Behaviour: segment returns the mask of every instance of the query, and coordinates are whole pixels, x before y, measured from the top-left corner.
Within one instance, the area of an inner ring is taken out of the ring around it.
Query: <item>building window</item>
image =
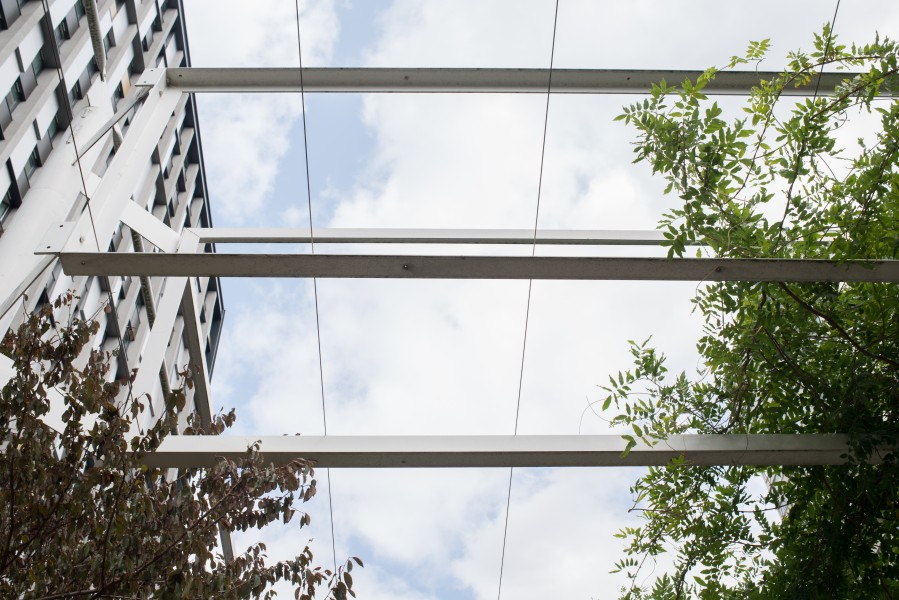
[[[39,73],[43,70],[44,64],[42,52],[38,52],[33,61],[32,62],[31,67],[33,74],[37,77]]]
[[[54,36],[56,40],[58,46],[61,46],[66,39],[67,41],[71,37],[67,22],[64,18],[54,30]]]
[[[76,81],[72,88],[69,92],[69,99],[72,106],[79,100],[83,98],[83,93],[81,88],[80,81]]]
[[[85,16],[86,12],[84,5],[83,0],[77,0],[74,5],[74,9],[77,17],[79,19],[84,16]]]
[[[24,90],[20,79],[17,78],[6,98],[7,107],[11,113],[25,98]]]
[[[53,139],[58,131],[59,127],[58,122],[55,116],[51,121],[49,125],[46,133],[46,137],[51,140]]]
[[[109,52],[110,48],[116,46],[115,41],[113,37],[113,31],[112,29],[105,35],[103,39],[104,43],[104,47],[107,52]]]
[[[26,177],[30,180],[36,170],[40,164],[40,159],[37,148],[35,147],[31,154],[30,154],[25,166],[25,171]]]
[[[0,201],[0,234],[2,234],[4,229],[4,223],[10,213],[12,206],[12,194],[11,189],[7,189],[5,194]]]

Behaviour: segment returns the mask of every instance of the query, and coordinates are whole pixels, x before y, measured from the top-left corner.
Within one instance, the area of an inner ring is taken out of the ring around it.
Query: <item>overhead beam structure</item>
[[[222,458],[237,459],[245,456],[249,446],[257,442],[267,461],[282,465],[299,457],[316,462],[317,467],[340,468],[569,467],[660,466],[683,456],[687,464],[704,466],[721,465],[838,465],[847,463],[848,437],[844,435],[804,434],[773,434],[769,435],[690,435],[676,436],[652,446],[639,443],[624,457],[626,442],[618,435],[418,436],[169,436],[156,451],[145,459],[147,466],[163,468],[210,467]]]
[[[899,282],[899,260],[834,262],[822,260],[777,259],[701,259],[679,258],[480,256],[267,254],[200,253],[196,254],[67,252],[60,255],[65,272],[70,275],[143,276],[189,276],[311,278],[487,279],[588,280],[727,281],[838,282]]]
[[[166,80],[169,88],[189,92],[297,92],[396,93],[547,93],[551,72],[546,69],[413,68],[306,68],[302,70],[302,83],[299,68],[168,68]],[[703,71],[666,70],[552,69],[549,91],[553,93],[586,94],[644,94],[661,81],[676,85],[687,79],[695,81]],[[781,74],[776,72],[738,71],[720,71],[703,89],[703,93],[721,95],[746,95],[763,80],[771,80]],[[805,85],[785,87],[782,95],[805,96],[819,89],[821,94],[832,93],[837,84],[857,74],[829,72],[810,77]]]
[[[145,69],[135,86],[146,89],[133,101],[143,103],[127,136],[92,195],[93,213],[53,228],[36,252],[59,257],[67,275],[168,276],[134,386],[137,393],[144,393],[154,384],[175,319],[182,315],[201,415],[208,420],[211,404],[199,314],[189,278],[200,276],[248,277],[732,281],[833,282],[899,282],[899,260],[832,262],[821,260],[751,259],[683,259],[610,257],[457,256],[337,254],[228,254],[207,252],[215,244],[325,243],[332,244],[519,244],[660,246],[665,236],[655,231],[411,229],[171,229],[131,200],[145,167],[184,93],[205,92],[502,93],[645,94],[660,80],[672,85],[700,76],[701,71],[521,69],[171,69]],[[847,437],[839,435],[776,435],[678,436],[651,447],[639,444],[623,457],[625,442],[618,436],[255,437],[171,435],[147,461],[147,465],[180,468],[211,465],[222,457],[238,458],[257,440],[268,459],[281,463],[303,456],[323,467],[513,467],[662,465],[682,455],[692,465],[837,465],[846,462]],[[718,73],[702,91],[707,94],[747,95],[762,80],[774,79],[778,73],[736,71]],[[100,252],[123,224],[155,247],[156,253]],[[827,93],[853,73],[825,73],[798,87],[788,86],[782,94],[798,96]],[[120,114],[85,144],[99,142]]]
[[[193,232],[199,237],[201,243],[304,243],[357,244],[389,243],[395,244],[476,244],[601,245],[640,245],[657,246],[666,240],[662,232],[651,230],[580,230],[516,229],[443,229],[387,228],[314,228],[310,236],[309,228],[194,228]]]

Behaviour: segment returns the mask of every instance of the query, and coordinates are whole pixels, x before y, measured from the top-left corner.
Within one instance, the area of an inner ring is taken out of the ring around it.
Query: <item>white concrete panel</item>
[[[146,35],[158,13],[157,14],[155,6],[151,6],[147,12],[143,19],[139,24],[138,29],[141,39]]]
[[[58,100],[55,94],[52,94],[36,116],[36,121],[42,136],[46,132],[50,124],[53,120],[59,108]]]
[[[64,76],[67,84],[70,88],[79,77],[84,70],[88,62],[93,56],[93,50],[91,45],[87,44],[80,49],[74,59],[64,73]]]
[[[37,140],[33,127],[29,127],[24,130],[22,139],[18,141],[15,148],[10,155],[10,159],[15,173],[17,174],[21,172],[36,144]]]
[[[49,9],[52,24],[54,28],[61,22],[74,5],[75,0],[56,0],[55,2],[51,2]]]
[[[176,61],[176,55],[178,51],[174,35],[170,35],[166,43],[166,57],[169,66],[177,66]]]
[[[102,11],[99,16],[100,26],[100,30],[103,36],[109,31],[112,26],[112,18],[111,14],[107,11]]]
[[[175,139],[174,135],[170,136],[161,150],[160,155],[160,161],[163,168],[168,166],[170,160],[172,156],[173,148],[174,150]]]
[[[15,81],[18,77],[20,72],[16,58],[14,54],[8,57],[0,66],[0,95],[5,96],[10,90]]]
[[[122,37],[128,27],[127,10],[119,10],[112,22],[112,27],[117,44],[122,44]]]
[[[103,302],[107,301],[106,295],[101,293],[99,282],[95,277],[87,289],[82,292],[81,307],[87,317],[99,312],[100,307]]]
[[[127,72],[127,69],[133,58],[134,52],[131,44],[126,44],[124,47],[124,54],[116,66],[114,71],[109,73],[108,80],[114,83],[121,81]]]
[[[26,36],[19,45],[19,50],[24,66],[28,67],[40,50],[44,43],[44,38],[39,23]]]
[[[11,183],[11,179],[8,172],[8,169],[2,168],[0,171],[0,190],[4,190],[4,191],[8,189]]]
[[[4,355],[0,354],[0,387],[1,387],[11,380],[15,373],[14,364],[11,358]]]

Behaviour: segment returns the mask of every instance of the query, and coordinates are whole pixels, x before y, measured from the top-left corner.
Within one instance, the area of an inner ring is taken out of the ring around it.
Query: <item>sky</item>
[[[521,375],[519,434],[584,434],[608,432],[604,416],[591,411],[608,376],[630,366],[627,341],[648,339],[669,357],[671,371],[700,369],[695,347],[702,323],[690,312],[695,283],[537,281],[533,284],[522,376],[522,349],[528,293],[527,281],[319,280],[318,291],[324,397],[328,434],[512,434]],[[402,227],[533,228],[536,213],[546,97],[542,95],[325,95],[306,95],[311,203],[315,227]],[[505,469],[331,470],[336,557],[361,556],[367,568],[353,573],[360,598],[427,599],[497,598],[509,471]],[[554,1],[307,0],[299,4],[304,66],[489,67],[548,68],[553,31]],[[703,69],[744,51],[749,41],[770,38],[774,49],[762,68],[779,69],[787,52],[811,46],[812,33],[834,17],[834,1],[631,1],[559,0],[554,67]],[[637,522],[629,489],[640,470],[613,469],[515,469],[502,584],[502,598],[610,598],[626,580],[609,572],[623,549],[614,532]],[[323,434],[315,310],[310,280],[224,280],[226,318],[213,380],[213,405],[238,410],[237,434]],[[550,101],[539,214],[540,228],[652,229],[671,202],[645,165],[631,165],[632,131],[612,120],[632,96],[553,96]],[[200,95],[197,103],[215,226],[309,226],[300,95]],[[251,5],[222,0],[184,0],[193,66],[298,66],[294,2],[258,0]],[[331,537],[325,472],[319,471],[319,494],[309,505],[312,527],[281,526],[235,538],[236,546],[263,539],[273,559],[295,555],[309,540],[319,562],[331,566]],[[899,33],[899,5],[888,1],[842,1],[834,29],[843,42]],[[531,248],[337,247],[316,244],[316,252],[368,252],[530,254]],[[658,254],[658,249],[537,248],[537,254]],[[310,252],[306,244],[252,251]]]

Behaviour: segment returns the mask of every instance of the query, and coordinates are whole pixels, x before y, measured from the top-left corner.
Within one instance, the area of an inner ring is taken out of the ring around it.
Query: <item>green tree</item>
[[[848,465],[831,467],[692,467],[681,461],[651,470],[631,488],[642,523],[618,534],[627,540],[626,556],[614,566],[631,578],[624,598],[899,598],[899,473],[895,451],[882,456],[881,464],[867,463],[879,447],[896,447],[899,435],[899,285],[878,283],[709,283],[698,289],[693,305],[706,319],[698,348],[704,367],[694,376],[668,374],[663,355],[647,343],[631,345],[635,366],[611,380],[604,407],[615,412],[614,423],[634,430],[631,436],[651,443],[680,433],[849,433],[852,451]],[[661,82],[645,101],[626,107],[618,118],[637,129],[636,162],[644,162],[667,181],[667,191],[680,200],[660,221],[671,256],[681,257],[690,247],[701,247],[709,256],[747,258],[896,259],[899,246],[899,102],[877,96],[899,92],[899,49],[894,41],[878,37],[868,45],[839,45],[826,26],[810,53],[792,52],[784,72],[754,89],[736,119],[702,94],[715,69],[673,88]],[[783,94],[792,87],[814,85],[814,76],[823,70],[846,69],[850,74],[835,88],[795,102]],[[770,46],[767,41],[752,43],[745,57],[733,57],[727,68],[761,62]]]
[[[184,408],[185,394],[179,389],[166,398],[164,415],[147,431],[135,437],[130,433],[148,398],[138,397],[121,407],[116,400],[120,383],[106,381],[110,356],[95,352],[82,354],[99,325],[75,320],[59,328],[51,317],[51,305],[5,336],[1,351],[14,361],[16,376],[3,386],[0,407],[0,598],[237,598],[273,596],[272,585],[281,580],[294,586],[296,598],[313,598],[320,587],[337,600],[353,594],[351,570],[356,559],[348,560],[336,573],[314,566],[312,552],[305,546],[293,560],[268,562],[261,542],[227,562],[217,550],[218,527],[244,531],[296,516],[302,526],[310,522],[309,514],[296,511],[295,500],[306,501],[315,493],[312,464],[299,458],[282,467],[271,466],[253,446],[240,461],[222,460],[213,468],[185,470],[170,478],[164,470],[147,468],[142,462],[177,425],[178,413]],[[219,434],[234,422],[233,410],[204,427],[193,417],[185,434]],[[54,430],[45,423],[54,389],[64,397],[63,430]],[[56,310],[71,304],[72,294],[56,302]],[[73,366],[87,359],[83,369]]]

